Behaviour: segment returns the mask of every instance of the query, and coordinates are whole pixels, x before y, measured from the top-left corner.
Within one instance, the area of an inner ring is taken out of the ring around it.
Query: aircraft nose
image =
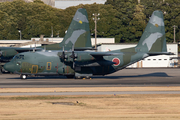
[[[14,68],[16,68],[13,66],[15,65],[10,62],[7,63],[3,66],[5,70],[10,72],[14,72]]]

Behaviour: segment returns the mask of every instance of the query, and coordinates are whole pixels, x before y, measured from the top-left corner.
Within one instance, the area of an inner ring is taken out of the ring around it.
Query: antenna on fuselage
[[[46,45],[44,45],[44,51],[46,51]]]
[[[64,45],[63,47],[63,51],[61,55],[60,54],[60,58],[64,60],[68,58],[67,57],[65,54],[64,49]]]

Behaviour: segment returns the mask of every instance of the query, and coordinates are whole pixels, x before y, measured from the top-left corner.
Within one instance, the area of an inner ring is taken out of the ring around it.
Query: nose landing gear
[[[21,79],[25,80],[27,77],[27,75],[25,75],[21,74],[20,77]]]

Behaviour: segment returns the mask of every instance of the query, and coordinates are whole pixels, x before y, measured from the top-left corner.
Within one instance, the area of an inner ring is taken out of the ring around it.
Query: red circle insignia
[[[115,58],[111,61],[116,63],[114,65],[114,66],[118,66],[120,64],[120,60],[117,58]]]

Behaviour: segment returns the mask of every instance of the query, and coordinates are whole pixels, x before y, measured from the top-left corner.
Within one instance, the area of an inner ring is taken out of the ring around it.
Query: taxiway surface
[[[44,76],[38,77],[29,77],[25,80],[20,79],[20,75],[10,74],[4,74],[0,75],[0,88],[38,88],[67,87],[111,87],[132,86],[180,86],[180,68],[151,68],[149,69],[124,69],[115,73],[105,76],[96,77],[96,76],[92,77],[92,79],[67,79],[66,77],[58,76],[54,76],[42,77]]]

